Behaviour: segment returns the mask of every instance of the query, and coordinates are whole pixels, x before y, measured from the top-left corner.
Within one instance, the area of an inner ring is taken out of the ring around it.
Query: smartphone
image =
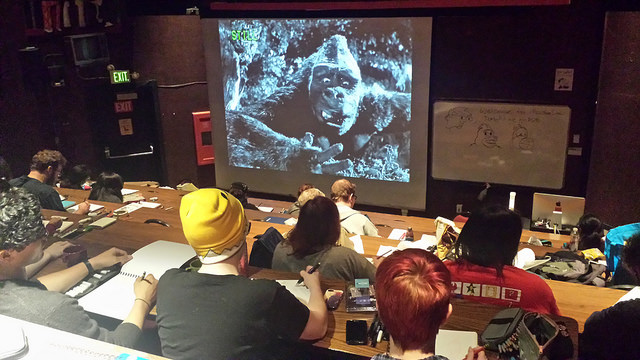
[[[347,320],[346,325],[346,340],[347,344],[352,345],[367,345],[367,324],[366,320]]]

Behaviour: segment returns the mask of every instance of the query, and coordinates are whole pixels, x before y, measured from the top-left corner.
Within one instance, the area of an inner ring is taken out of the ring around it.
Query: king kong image
[[[222,20],[219,27],[223,68],[225,111],[230,166],[302,172],[405,182],[410,180],[409,164],[411,105],[411,21],[406,19],[385,19],[383,26],[372,20]],[[232,31],[241,31],[248,35],[244,38],[232,37]]]

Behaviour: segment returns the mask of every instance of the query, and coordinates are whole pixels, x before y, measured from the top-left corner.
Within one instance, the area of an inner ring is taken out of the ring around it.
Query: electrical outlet
[[[456,207],[456,212],[457,214],[461,214],[462,212],[463,204],[457,204]]]

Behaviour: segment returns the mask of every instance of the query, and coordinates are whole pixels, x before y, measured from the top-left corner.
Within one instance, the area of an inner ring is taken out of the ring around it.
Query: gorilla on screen
[[[297,26],[302,20],[291,21],[283,26],[276,20],[257,20],[242,26],[249,26],[257,41],[252,43],[241,42],[229,43],[222,49],[229,159],[232,166],[325,174],[405,182],[409,182],[409,163],[411,104],[411,53],[410,28],[400,26],[389,34],[377,34],[363,30],[352,30],[368,20],[346,20],[339,24],[334,20],[304,20],[307,39],[296,42]],[[238,20],[230,20],[220,26],[221,42],[230,29],[238,26]],[[313,52],[305,56],[304,51],[314,39],[322,44],[307,50]],[[316,25],[309,31],[309,21]]]

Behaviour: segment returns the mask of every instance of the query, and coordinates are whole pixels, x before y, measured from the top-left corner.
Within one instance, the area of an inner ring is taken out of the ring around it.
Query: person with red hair
[[[407,249],[393,253],[379,264],[376,274],[376,298],[379,316],[390,336],[389,347],[387,353],[375,355],[371,360],[412,359],[437,360],[446,360],[444,356],[435,355],[435,341],[439,328],[448,318],[453,310],[450,303],[451,291],[451,277],[447,268],[435,255],[420,249]],[[475,359],[474,349],[469,348],[467,360]],[[483,351],[476,355],[478,359],[486,359]]]

